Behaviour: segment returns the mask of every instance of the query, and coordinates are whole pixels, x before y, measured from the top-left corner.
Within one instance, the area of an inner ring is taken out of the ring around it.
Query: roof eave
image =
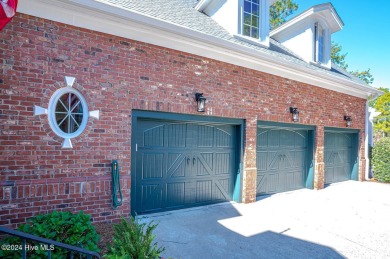
[[[136,12],[98,2],[93,0],[21,0],[19,12],[28,14],[84,28],[157,45],[237,65],[253,69],[324,88],[349,94],[358,97],[365,98],[380,91],[365,86],[346,79],[337,77],[305,67],[298,67],[292,62],[276,58],[266,53],[206,34],[172,23]]]

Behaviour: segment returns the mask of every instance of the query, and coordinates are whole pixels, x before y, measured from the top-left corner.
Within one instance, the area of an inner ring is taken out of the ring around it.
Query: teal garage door
[[[324,162],[325,164],[325,184],[327,184],[339,182],[354,179],[353,174],[354,169],[355,171],[355,159],[352,158],[356,155],[356,145],[354,145],[354,141],[356,137],[355,134],[347,133],[329,132],[325,132]]]
[[[299,130],[275,128],[276,129],[258,128],[257,141],[257,195],[269,194],[286,191],[299,189],[305,187],[305,184],[308,147],[308,130]]]
[[[138,214],[150,213],[196,206],[232,200],[232,196],[234,184],[234,176],[237,171],[237,131],[236,126],[228,125],[207,124],[146,119],[138,119],[136,129],[133,136],[136,140],[135,170],[131,173],[136,175],[132,179],[135,183],[131,191],[136,193],[132,197],[135,207],[131,209]]]

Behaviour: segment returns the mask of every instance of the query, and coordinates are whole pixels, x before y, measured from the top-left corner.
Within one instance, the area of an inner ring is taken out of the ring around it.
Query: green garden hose
[[[115,160],[113,160],[111,166],[112,164],[112,208],[115,209],[122,205],[122,198],[123,200],[122,192],[120,186],[120,182],[119,165],[117,161]],[[119,193],[120,199],[118,199],[118,191]]]

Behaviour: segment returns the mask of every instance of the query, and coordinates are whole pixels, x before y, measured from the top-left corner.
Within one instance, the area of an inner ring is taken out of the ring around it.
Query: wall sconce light
[[[203,97],[203,93],[196,93],[195,96],[195,98],[197,102],[197,111],[200,112],[205,112],[205,103],[206,99],[207,98]]]
[[[292,118],[294,122],[298,122],[299,120],[299,113],[298,108],[290,107],[290,113],[292,113]]]
[[[346,123],[346,127],[349,127],[347,128],[351,127],[351,123],[352,121],[351,116],[344,116],[344,120],[348,123]]]

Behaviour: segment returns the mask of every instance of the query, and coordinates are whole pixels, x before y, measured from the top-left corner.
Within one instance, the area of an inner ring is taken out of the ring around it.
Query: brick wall
[[[300,123],[314,125],[321,129],[325,126],[345,128],[344,114],[352,115],[353,127],[364,130],[365,100],[248,69],[144,43],[66,25],[30,16],[18,14],[0,33],[0,132],[0,225],[15,226],[36,214],[56,209],[75,211],[82,209],[91,214],[95,221],[111,221],[130,213],[131,117],[132,109],[138,109],[182,113],[197,114],[194,92],[203,92],[207,100],[207,110],[204,116],[210,115],[233,118],[242,118],[246,120],[245,143],[245,162],[243,202],[251,202],[255,200],[256,162],[256,120],[266,120],[291,123],[290,105],[300,109]],[[74,87],[80,91],[86,99],[90,110],[101,110],[100,120],[90,118],[87,128],[79,137],[72,139],[73,149],[61,150],[61,140],[50,129],[46,115],[33,116],[33,105],[47,107],[50,98],[54,91],[64,86],[64,76],[75,76],[77,81]],[[117,210],[111,210],[110,179],[110,162],[116,158],[120,163],[122,189],[124,193],[124,204]],[[322,153],[317,150],[318,168],[323,167]],[[321,187],[321,177],[316,177],[317,186]],[[363,144],[359,153],[364,156]],[[317,144],[324,140],[316,139]]]

